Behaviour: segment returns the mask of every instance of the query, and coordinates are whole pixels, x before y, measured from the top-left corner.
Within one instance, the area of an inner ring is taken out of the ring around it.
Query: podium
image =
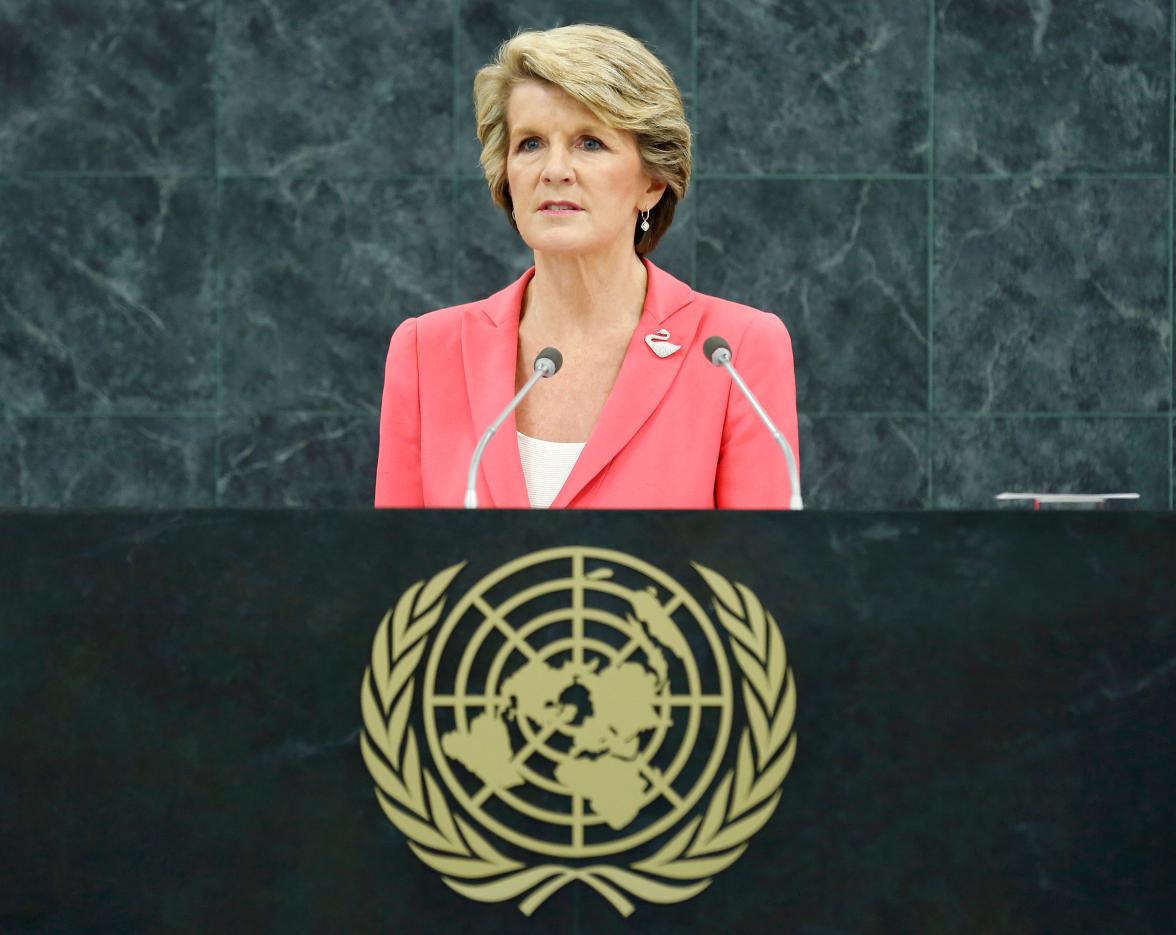
[[[0,515],[0,593],[0,931],[579,932],[1169,932],[1176,831],[1176,515],[1152,513],[811,513],[343,511],[14,512]]]

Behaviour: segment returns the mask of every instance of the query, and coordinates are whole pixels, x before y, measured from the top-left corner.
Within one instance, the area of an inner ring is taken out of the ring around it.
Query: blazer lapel
[[[646,300],[642,315],[628,347],[618,378],[583,450],[567,480],[552,504],[552,508],[566,507],[633,437],[655,411],[677,375],[691,347],[699,322],[701,312],[690,287],[643,259],[648,271]],[[646,345],[645,337],[664,327],[670,331],[670,341],[681,346],[681,350],[661,359]]]
[[[518,280],[465,313],[462,320],[462,358],[474,434],[474,445],[514,396],[519,316],[524,291],[534,272],[533,267]],[[489,489],[492,502],[479,505],[525,508],[529,502],[518,449],[515,419],[513,413],[503,424],[487,446],[479,471]]]

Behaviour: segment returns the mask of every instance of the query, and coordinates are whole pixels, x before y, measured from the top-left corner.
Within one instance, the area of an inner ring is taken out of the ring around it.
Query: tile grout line
[[[1093,422],[1109,420],[1146,422],[1170,418],[1168,413],[1141,412],[1137,410],[1083,410],[1013,409],[1003,410],[941,409],[935,418],[980,421],[999,421],[1005,419],[1025,420],[1029,419],[1086,420]],[[221,414],[214,408],[205,410],[195,409],[190,410],[180,409],[154,410],[118,409],[97,413],[86,410],[48,409],[33,413],[8,412],[7,419],[217,419]],[[805,413],[811,419],[897,419],[926,420],[927,413],[919,409],[815,409]],[[265,407],[252,410],[255,415],[284,415],[345,416],[374,414],[375,410],[369,406],[354,405],[347,408],[332,409]]]
[[[700,121],[699,94],[699,69],[698,26],[699,0],[691,0],[691,51],[692,114],[695,129]],[[690,244],[690,264],[691,286],[697,290],[699,285],[697,262],[700,200],[697,196],[697,177],[692,182],[696,194],[691,217]],[[693,131],[694,145],[692,156],[692,165],[697,165],[697,128]]]
[[[223,331],[224,311],[224,263],[222,235],[223,202],[222,157],[222,83],[223,61],[222,53],[224,0],[217,0],[214,17],[213,79],[214,133],[214,182],[215,190],[211,237],[212,258],[215,265],[213,276],[213,303],[216,340],[215,366],[216,370],[216,394],[214,417],[213,506],[222,506],[220,483],[222,448],[223,379],[224,337]]]
[[[1173,187],[1173,174],[1176,161],[1176,146],[1173,141],[1176,134],[1176,0],[1171,0],[1169,12],[1170,24],[1169,61],[1169,127],[1168,206],[1167,281],[1169,322],[1169,421],[1167,434],[1169,478],[1169,510],[1176,508],[1176,441],[1176,400],[1172,397],[1176,389],[1176,366],[1174,362],[1174,342],[1176,338],[1176,310],[1174,306],[1173,283],[1174,220]]]
[[[947,420],[991,421],[1010,420],[1102,420],[1153,421],[1170,418],[1166,413],[1132,411],[956,411],[944,410],[937,413],[937,418]],[[129,410],[100,412],[80,411],[40,411],[33,413],[8,412],[7,417],[15,419],[90,419],[101,420],[169,418],[200,420],[216,420],[220,414],[215,409],[190,411],[169,409],[165,411]],[[807,418],[828,420],[859,419],[926,420],[926,412],[919,410],[817,410],[805,412]],[[354,405],[347,408],[330,409],[266,407],[254,410],[256,416],[281,416],[290,415],[324,417],[331,416],[347,417],[377,414],[371,406]]]
[[[935,150],[936,144],[935,121],[935,108],[936,0],[928,0],[928,31],[927,99],[928,107],[927,198],[926,292],[927,310],[927,407],[926,442],[927,510],[934,509],[934,442],[935,438],[934,421],[934,274],[935,252]]]
[[[709,181],[910,181],[914,182],[931,180],[932,173],[868,172],[745,172],[703,171],[699,175]],[[1115,172],[1097,173],[994,173],[936,172],[934,178],[938,180],[955,180],[1001,182],[1070,180],[1068,181],[1141,181],[1167,179],[1167,173],[1161,172],[1133,173]]]
[[[1111,410],[1103,411],[1060,410],[1007,410],[999,411],[943,410],[936,415],[940,419],[966,419],[974,421],[1013,419],[1018,420],[1047,419],[1068,420],[1122,420],[1149,421],[1168,417],[1161,413],[1134,410],[1128,411]]]
[[[40,412],[33,414],[8,413],[7,418],[24,421],[83,421],[106,422],[158,420],[219,423],[220,415],[216,412],[190,412],[166,409],[157,411],[90,412],[86,411],[66,412]],[[363,417],[374,418],[379,414],[373,407],[354,407],[344,409],[300,409],[264,408],[251,410],[251,415],[260,418],[283,418],[288,417],[354,419]]]
[[[451,0],[452,26],[451,49],[452,63],[451,124],[451,166],[448,233],[449,243],[450,282],[449,305],[458,305],[457,245],[458,241],[457,225],[459,190],[461,176],[459,163],[460,137],[458,124],[459,116],[458,102],[460,97],[459,43],[462,0]]]
[[[710,181],[928,181],[932,177],[927,173],[860,172],[856,173],[818,172],[749,172],[697,171],[694,178]],[[986,182],[1009,182],[1043,180],[1096,181],[1130,181],[1167,180],[1168,172],[1134,173],[1111,172],[1101,173],[940,173],[934,177],[938,180],[965,180]],[[107,178],[118,179],[160,179],[187,180],[207,178],[207,172],[191,171],[131,171],[93,170],[89,171],[54,171],[0,172],[0,180],[39,180]],[[280,179],[294,181],[354,182],[377,181],[418,181],[438,178],[437,172],[404,172],[372,173],[346,174],[347,175],[283,173]],[[278,177],[271,173],[225,172],[221,174],[226,179],[242,181],[273,181]],[[461,180],[477,180],[483,177],[477,172],[464,172],[459,167],[452,172]]]

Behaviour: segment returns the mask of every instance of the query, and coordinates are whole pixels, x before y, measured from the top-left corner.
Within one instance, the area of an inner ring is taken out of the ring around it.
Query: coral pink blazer
[[[731,344],[734,364],[781,431],[799,451],[791,338],[775,315],[700,293],[643,259],[649,275],[645,305],[613,389],[572,472],[551,507],[556,508],[785,508],[791,495],[785,458],[773,438],[724,370],[709,363],[700,349],[707,336],[722,335]],[[520,308],[533,268],[513,284],[487,299],[430,313],[401,323],[390,342],[382,402],[375,498],[376,507],[462,507],[470,458],[479,438],[514,395]],[[487,447],[477,478],[479,506],[505,508],[529,507],[513,416],[505,422]],[[653,353],[644,338],[664,328],[680,350],[662,359]],[[566,357],[573,357],[576,348],[561,348]]]

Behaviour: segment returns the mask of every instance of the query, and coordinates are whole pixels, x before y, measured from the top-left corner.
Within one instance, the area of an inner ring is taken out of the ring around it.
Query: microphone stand
[[[789,506],[789,510],[803,510],[803,503],[800,491],[799,474],[794,452],[784,435],[778,430],[768,415],[732,364],[732,356],[730,348],[725,340],[718,336],[707,339],[704,345],[704,352],[712,364],[725,368],[781,448],[786,458],[791,491]]]
[[[548,346],[537,355],[534,365],[534,372],[504,410],[483,434],[474,451],[469,467],[464,507],[475,510],[478,506],[476,488],[477,471],[485,449],[495,433],[521,402],[539,380],[554,375],[562,365],[562,356],[558,350]]]

